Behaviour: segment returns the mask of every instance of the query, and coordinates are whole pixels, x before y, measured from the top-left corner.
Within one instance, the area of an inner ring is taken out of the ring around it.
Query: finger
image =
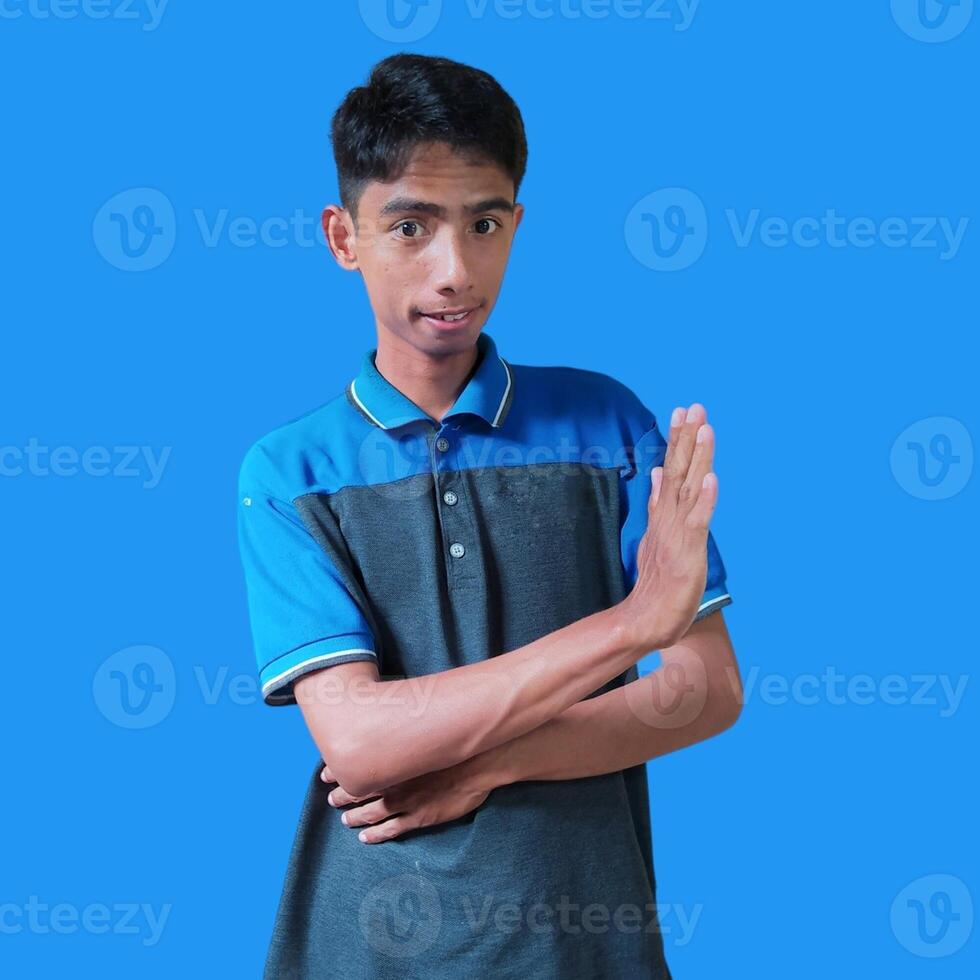
[[[330,791],[327,797],[328,804],[337,807],[347,805],[354,802],[359,802],[361,798],[356,798],[339,786]]]
[[[672,417],[671,438],[665,463],[663,492],[666,506],[671,509],[676,505],[680,488],[688,472],[694,448],[697,428],[707,419],[704,407],[699,403],[694,403],[686,411],[681,409],[682,414],[676,414],[677,419],[682,420],[675,428]]]
[[[377,798],[381,794],[376,793],[372,793],[362,797],[355,796],[338,784],[335,789],[331,790],[327,797],[328,802],[332,805],[339,806],[343,806],[355,802],[365,802]]]
[[[718,493],[718,482],[717,475],[713,471],[706,474],[703,479],[702,486],[695,503],[685,519],[685,523],[688,528],[706,536],[706,532],[716,505]]]
[[[397,817],[375,827],[370,827],[363,830],[358,834],[359,839],[365,843],[380,843],[396,837],[415,826],[408,817]]]
[[[398,811],[394,808],[390,808],[383,798],[345,811],[341,815],[341,820],[346,826],[353,827],[375,824],[395,815]]]
[[[704,477],[711,469],[713,459],[714,439],[713,428],[707,423],[700,425],[696,433],[695,445],[690,466],[687,474],[679,492],[679,513],[687,514],[695,504],[701,491]]]

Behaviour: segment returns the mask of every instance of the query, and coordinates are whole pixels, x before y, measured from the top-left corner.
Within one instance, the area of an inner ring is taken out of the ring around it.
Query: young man
[[[240,537],[257,658],[266,704],[298,704],[319,752],[296,835],[266,963],[266,978],[490,977],[603,978],[669,977],[658,926],[645,761],[721,732],[738,717],[741,695],[737,666],[720,608],[730,603],[721,556],[708,527],[717,496],[712,430],[701,405],[676,410],[667,438],[638,396],[611,376],[577,368],[512,365],[485,330],[524,208],[515,202],[528,155],[519,109],[489,74],[445,59],[401,54],[378,63],[365,86],[351,91],[333,118],[333,141],[343,206],[328,206],[322,218],[331,251],[342,268],[361,272],[375,317],[378,340],[345,390],[313,412],[266,435],[246,455],[240,478]],[[639,680],[635,664],[649,651],[661,650],[661,667]]]

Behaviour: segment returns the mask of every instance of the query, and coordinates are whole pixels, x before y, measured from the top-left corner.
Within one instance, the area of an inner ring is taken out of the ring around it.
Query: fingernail
[[[676,407],[671,418],[671,426],[675,427],[683,423],[686,417],[686,410],[681,407]]]
[[[366,842],[367,838],[366,832],[362,832],[358,834],[358,838],[363,842]]]
[[[697,430],[696,441],[698,443],[702,443],[706,437],[706,430],[703,425]]]
[[[344,811],[341,816],[341,820],[344,825],[347,825],[347,813],[348,812]]]

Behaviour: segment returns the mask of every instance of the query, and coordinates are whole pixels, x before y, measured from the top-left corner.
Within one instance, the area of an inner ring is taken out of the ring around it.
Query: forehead
[[[513,181],[497,163],[473,155],[454,151],[447,144],[422,144],[414,149],[404,170],[396,179],[387,182],[371,181],[362,193],[362,209],[370,213],[379,214],[388,203],[398,198],[413,198],[457,209],[478,199],[503,197],[513,202]]]

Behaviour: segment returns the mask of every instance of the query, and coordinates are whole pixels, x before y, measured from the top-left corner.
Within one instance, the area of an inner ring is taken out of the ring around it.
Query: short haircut
[[[513,180],[515,200],[527,166],[527,145],[522,117],[515,102],[488,72],[445,58],[403,53],[386,58],[374,65],[366,84],[352,89],[333,115],[331,135],[342,205],[357,223],[357,205],[368,182],[376,180],[385,182],[397,179],[404,171],[416,146],[437,141],[475,162],[495,162]]]

